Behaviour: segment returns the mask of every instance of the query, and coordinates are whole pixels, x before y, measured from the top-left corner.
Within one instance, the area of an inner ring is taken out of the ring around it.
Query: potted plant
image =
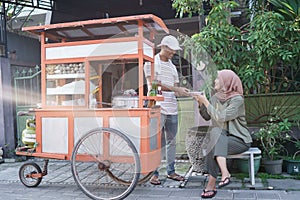
[[[259,144],[262,149],[262,162],[264,166],[267,173],[272,174],[282,174],[282,166],[283,160],[281,154],[284,150],[284,143],[288,140],[291,124],[287,119],[282,119],[276,115],[278,107],[274,107],[274,109],[264,127],[260,128],[258,132],[255,133],[255,136]]]
[[[300,174],[300,141],[298,140],[295,144],[295,145],[299,150],[298,150],[290,157],[288,157],[285,159],[287,172],[289,174],[295,175],[299,175]]]
[[[291,156],[288,156],[284,158],[284,163],[288,174],[296,175],[300,175],[300,141],[298,137],[292,132],[291,133],[288,137],[288,141],[291,142],[289,143],[294,145],[289,145],[289,146],[294,149],[287,152],[293,152]],[[299,128],[299,122],[298,124],[298,130]]]

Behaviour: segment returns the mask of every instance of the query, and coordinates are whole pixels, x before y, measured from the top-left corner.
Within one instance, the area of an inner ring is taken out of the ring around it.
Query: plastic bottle
[[[152,96],[156,96],[157,94],[158,86],[158,82],[155,78],[152,82],[152,88],[150,92],[153,91],[151,92],[155,94],[153,95],[149,95]]]
[[[158,86],[157,92],[157,96],[162,96],[161,86]]]
[[[152,85],[151,90],[150,90],[148,95],[151,96],[156,96],[157,94],[158,86],[158,82],[155,78],[152,82]],[[151,98],[148,102],[148,107],[152,107],[156,105],[156,101],[152,99]]]

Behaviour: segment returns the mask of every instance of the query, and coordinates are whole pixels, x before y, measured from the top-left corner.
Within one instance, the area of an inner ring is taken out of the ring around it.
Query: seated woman
[[[202,198],[211,198],[215,196],[217,192],[216,187],[216,181],[219,171],[221,171],[221,180],[217,187],[220,188],[229,184],[231,175],[227,168],[226,161],[227,155],[238,154],[248,150],[252,144],[252,139],[246,123],[244,101],[242,84],[240,79],[232,70],[223,70],[218,71],[218,75],[214,82],[215,94],[212,96],[210,101],[208,101],[205,95],[197,95],[193,98],[198,101],[200,114],[205,120],[211,120],[211,127],[204,144],[202,146],[202,152],[204,152],[209,176],[208,177],[209,179],[207,184],[201,195]]]

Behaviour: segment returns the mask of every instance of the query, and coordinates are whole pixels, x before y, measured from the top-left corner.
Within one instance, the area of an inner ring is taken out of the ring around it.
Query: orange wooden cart
[[[25,147],[18,148],[16,154],[21,155],[45,158],[43,170],[34,162],[25,163],[20,169],[19,173],[22,183],[28,187],[37,187],[47,172],[48,159],[71,160],[71,169],[76,183],[86,195],[93,199],[123,199],[132,191],[138,182],[145,181],[160,164],[161,160],[160,107],[146,107],[146,100],[161,101],[163,97],[150,97],[144,94],[145,78],[143,74],[143,67],[145,62],[150,62],[153,76],[155,47],[154,42],[156,35],[168,33],[168,29],[160,18],[150,14],[143,15],[93,20],[29,27],[22,29],[39,36],[41,41],[42,97],[41,108],[35,109],[34,114],[36,122],[36,140],[34,149],[29,149]]]

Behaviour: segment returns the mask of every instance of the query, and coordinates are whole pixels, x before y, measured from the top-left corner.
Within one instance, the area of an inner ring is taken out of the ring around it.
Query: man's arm
[[[175,83],[174,86],[167,86],[160,83],[157,85],[161,86],[163,92],[164,91],[171,91],[175,92],[175,95],[179,97],[182,96],[189,96],[189,89],[182,87],[178,87],[178,83]]]

